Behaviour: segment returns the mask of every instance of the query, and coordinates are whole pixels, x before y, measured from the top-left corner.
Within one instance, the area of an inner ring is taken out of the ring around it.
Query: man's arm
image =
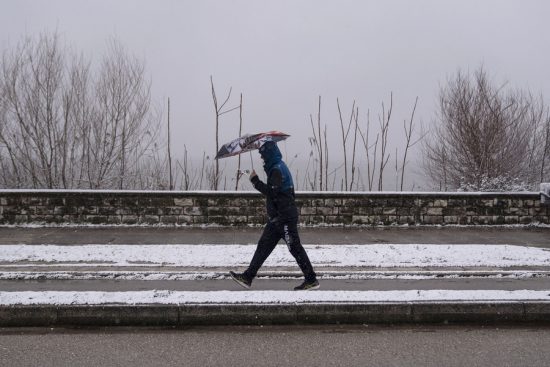
[[[258,177],[255,172],[251,173],[250,180],[253,184],[254,188],[266,196],[275,199],[277,195],[281,189],[282,183],[282,175],[280,169],[273,169],[269,178],[268,179],[268,184],[263,183]]]

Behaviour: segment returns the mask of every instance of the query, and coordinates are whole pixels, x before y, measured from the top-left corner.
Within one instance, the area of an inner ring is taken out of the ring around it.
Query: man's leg
[[[250,264],[248,268],[244,273],[247,278],[251,280],[255,277],[258,271],[261,267],[265,261],[272,252],[282,236],[281,230],[279,226],[269,222],[265,227],[261,237],[259,241],[255,252]]]
[[[297,218],[288,222],[284,223],[283,228],[284,234],[284,238],[290,252],[293,256],[301,269],[307,282],[312,282],[316,280],[316,275],[313,269],[312,265],[304,248],[301,243],[298,232],[297,225]]]

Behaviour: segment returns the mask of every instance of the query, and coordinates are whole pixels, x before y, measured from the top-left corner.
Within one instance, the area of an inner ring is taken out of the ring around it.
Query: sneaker
[[[312,290],[320,288],[320,285],[317,279],[313,281],[305,281],[300,285],[294,288],[294,290]]]
[[[249,279],[243,274],[238,274],[232,271],[230,271],[230,275],[233,280],[243,287],[247,289],[250,289],[252,281]]]

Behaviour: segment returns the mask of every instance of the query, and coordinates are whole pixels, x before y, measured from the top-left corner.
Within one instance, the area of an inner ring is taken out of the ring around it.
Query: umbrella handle
[[[252,151],[249,151],[250,155],[251,164],[252,168],[253,171],[254,169],[252,154]]]

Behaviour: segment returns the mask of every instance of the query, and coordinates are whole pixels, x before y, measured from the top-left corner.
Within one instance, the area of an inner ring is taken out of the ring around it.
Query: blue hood
[[[282,161],[282,155],[276,143],[269,140],[260,147],[259,152],[262,157],[264,161],[264,170],[268,174],[272,167]]]

